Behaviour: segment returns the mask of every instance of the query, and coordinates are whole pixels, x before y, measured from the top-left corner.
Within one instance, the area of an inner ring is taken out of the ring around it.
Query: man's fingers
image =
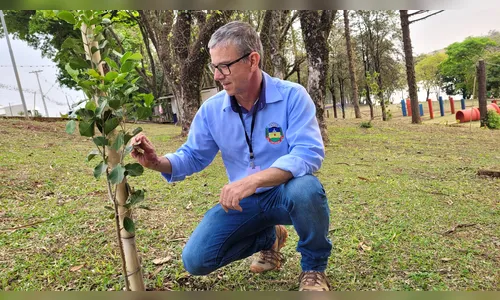
[[[221,202],[221,206],[226,213],[228,213],[228,208],[226,208]]]

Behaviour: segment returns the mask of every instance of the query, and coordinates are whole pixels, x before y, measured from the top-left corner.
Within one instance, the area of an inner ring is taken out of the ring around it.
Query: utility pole
[[[67,95],[65,95],[67,102],[68,107],[71,112],[71,107],[69,103],[69,101]]]
[[[33,107],[32,116],[35,117],[36,105],[36,91],[34,94],[34,98]]]
[[[46,117],[49,117],[49,115],[46,104],[44,97],[44,95],[41,86],[38,75],[39,72],[43,72],[43,70],[36,70],[38,71],[33,71],[28,73],[35,73],[35,75],[36,75],[39,87],[42,98],[42,100],[44,107],[46,115]]]
[[[22,102],[25,115],[26,118],[28,118],[27,108],[23,93],[21,84],[17,68],[10,41],[7,28],[4,17],[3,10],[0,10],[0,17],[4,32],[7,42],[11,59],[13,66],[14,71],[18,86]]]

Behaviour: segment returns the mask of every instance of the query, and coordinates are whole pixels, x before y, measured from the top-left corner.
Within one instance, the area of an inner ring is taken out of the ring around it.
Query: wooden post
[[[485,121],[487,114],[486,91],[486,72],[484,60],[479,60],[479,62],[477,68],[478,93],[479,109],[480,113],[480,117],[481,127],[485,127]]]

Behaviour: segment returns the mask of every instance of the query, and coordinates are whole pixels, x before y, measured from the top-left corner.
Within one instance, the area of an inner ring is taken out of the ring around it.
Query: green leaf
[[[124,229],[128,232],[133,234],[135,231],[135,225],[133,221],[133,220],[128,217],[124,217],[123,223]]]
[[[94,142],[96,146],[107,146],[109,141],[104,137],[103,136],[93,137],[93,142]]]
[[[73,134],[76,128],[76,124],[75,120],[70,120],[66,125],[66,132],[69,134]]]
[[[133,135],[134,136],[143,131],[144,130],[140,127],[138,127],[134,129],[132,133]]]
[[[91,76],[97,79],[101,80],[102,78],[102,77],[97,71],[93,69],[89,69],[87,73]]]
[[[69,63],[71,67],[72,68],[76,70],[83,69],[88,69],[90,66],[90,62],[80,57],[74,57]],[[83,55],[83,50],[82,53]]]
[[[107,56],[104,60],[108,65],[111,68],[117,70],[118,68],[118,67],[117,63],[108,57]]]
[[[76,22],[76,20],[73,14],[74,13],[72,13],[68,11],[62,11],[57,14],[57,17],[65,21],[70,24],[74,25]]]
[[[124,142],[124,136],[123,132],[120,132],[116,137],[111,147],[115,150],[118,151],[123,146]]]
[[[120,69],[120,73],[127,73],[134,69],[134,62],[129,60],[122,64],[121,68]]]
[[[102,174],[106,171],[107,167],[107,165],[102,161],[94,168],[94,172],[93,174],[96,179],[99,179]]]
[[[128,95],[135,91],[139,89],[139,87],[135,86],[133,86],[124,91],[124,94],[127,95]]]
[[[125,169],[121,164],[117,164],[109,174],[108,178],[111,183],[114,184],[118,184],[122,182],[125,176]]]
[[[104,99],[105,100],[102,100],[99,106],[95,112],[95,114],[96,116],[100,117],[102,112],[103,112],[108,104],[108,101]]]
[[[110,100],[109,102],[109,106],[114,109],[116,110],[120,107],[121,103],[121,101],[119,100]]]
[[[131,55],[128,58],[128,60],[140,60],[144,57],[139,53],[135,53]]]
[[[104,124],[104,134],[106,135],[113,131],[119,124],[121,122],[115,117],[108,119]]]
[[[112,211],[114,211],[114,209],[110,206],[104,206],[105,209]]]
[[[150,108],[146,107],[139,107],[137,110],[137,118],[140,119],[146,119],[151,116],[152,113]]]
[[[89,89],[94,86],[98,84],[97,83],[93,81],[89,80],[82,80],[84,81],[80,81],[79,80],[78,85],[82,87],[82,88]]]
[[[143,96],[145,103],[147,107],[150,107],[154,100],[154,96],[150,93],[148,94],[144,94]]]
[[[111,22],[112,21],[108,18],[103,18],[101,22],[103,24],[110,24]]]
[[[65,69],[68,73],[74,80],[78,82],[78,79],[79,71],[72,69],[69,63],[68,62],[65,66]]]
[[[95,149],[90,152],[89,153],[87,156],[86,160],[87,162],[93,159],[95,156],[100,155],[100,152],[97,150]]]
[[[128,74],[126,73],[121,73],[115,80],[115,84],[118,84],[127,83],[127,81],[125,79]]]
[[[129,155],[132,151],[133,150],[133,146],[132,145],[128,145],[130,146],[125,147],[124,154],[123,152],[123,157],[125,157]]]
[[[81,120],[79,123],[79,131],[81,136],[92,137],[94,134],[94,121],[87,121]]]
[[[118,78],[118,73],[115,71],[111,71],[109,72],[105,75],[104,79],[106,82],[110,82],[113,81],[117,76]]]
[[[142,175],[144,171],[144,167],[138,163],[130,163],[124,166],[130,176],[138,176]]]
[[[84,13],[85,17],[89,19],[93,18],[92,17],[92,11],[89,10],[85,10]]]
[[[141,202],[144,200],[145,194],[143,190],[138,190],[129,195],[129,197],[126,202],[126,207],[129,208],[136,204]]]
[[[95,112],[95,111],[97,107],[97,103],[96,105],[95,101],[88,101],[85,106],[85,109],[90,110],[94,112]]]
[[[120,60],[121,65],[122,64],[126,62],[132,54],[133,53],[129,51],[129,52],[124,53]]]

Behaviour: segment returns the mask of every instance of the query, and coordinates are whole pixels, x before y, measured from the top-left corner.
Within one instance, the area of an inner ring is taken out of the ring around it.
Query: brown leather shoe
[[[299,279],[300,284],[299,291],[330,291],[330,286],[324,272],[314,271],[307,271],[300,274]]]
[[[264,250],[260,251],[259,255],[252,262],[250,267],[250,271],[256,273],[260,273],[272,270],[279,270],[285,259],[282,253],[279,252],[280,250],[285,244],[288,234],[285,227],[281,225],[276,225],[276,240],[272,247],[268,250]]]

